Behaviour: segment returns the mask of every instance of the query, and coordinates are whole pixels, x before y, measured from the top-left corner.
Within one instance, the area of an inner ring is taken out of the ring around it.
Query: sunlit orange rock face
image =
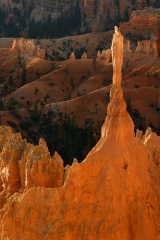
[[[113,84],[110,93],[110,102],[107,108],[107,116],[102,128],[101,137],[97,144],[86,157],[82,163],[75,163],[69,168],[65,182],[62,187],[63,177],[63,169],[60,157],[56,155],[51,160],[45,142],[41,139],[39,145],[34,147],[22,140],[20,135],[13,135],[10,129],[1,127],[1,132],[0,145],[1,149],[0,162],[0,174],[3,191],[0,215],[0,233],[1,239],[41,239],[72,240],[107,240],[159,240],[160,236],[159,225],[160,227],[159,213],[159,195],[160,191],[159,186],[160,178],[159,163],[160,157],[159,152],[160,146],[156,143],[156,150],[154,147],[155,143],[160,141],[158,137],[150,132],[144,138],[144,142],[141,135],[138,139],[134,135],[134,125],[129,115],[126,110],[126,106],[121,85],[121,68],[123,60],[123,36],[116,27],[112,45],[112,54],[114,74],[113,77]],[[155,162],[155,150],[157,159]],[[12,177],[9,178],[11,172]]]
[[[128,29],[132,30],[139,29],[147,28],[147,29],[151,28],[156,30],[160,29],[160,9],[155,9],[151,7],[147,8],[143,9],[145,10],[137,10],[132,13],[130,17],[130,21],[127,23],[122,23],[121,25],[121,29]]]
[[[35,46],[34,39],[30,39],[26,40],[24,38],[16,39],[16,37],[13,41],[12,47],[12,51],[16,54],[21,54],[27,57],[32,57],[37,56],[42,59],[45,59],[45,51],[44,49],[40,49],[40,47],[39,46]]]
[[[139,34],[144,36],[147,40],[142,40],[137,42],[137,46],[135,52],[134,50],[133,56],[131,56],[130,49],[130,43],[128,42],[125,43],[125,49],[126,49],[125,53],[125,57],[134,61],[140,60],[141,59],[149,55],[149,54],[153,54],[157,58],[160,54],[160,9],[155,9],[151,7],[147,8],[143,9],[145,10],[137,10],[132,12],[134,13],[131,14],[129,22],[125,22],[120,24],[120,28],[123,34],[131,34],[131,32],[135,34],[139,33]]]
[[[32,187],[36,187],[40,186],[47,187],[58,187],[62,186],[63,180],[64,169],[63,165],[63,161],[57,153],[51,158],[47,148],[46,144],[43,139],[40,139],[39,145],[35,146],[31,144],[27,144],[25,140],[22,140],[21,134],[13,134],[11,128],[7,127],[0,127],[0,151],[1,149],[0,158],[0,188],[1,192],[0,197],[0,209],[6,201],[8,197],[12,195],[16,192],[20,192],[22,193]]]

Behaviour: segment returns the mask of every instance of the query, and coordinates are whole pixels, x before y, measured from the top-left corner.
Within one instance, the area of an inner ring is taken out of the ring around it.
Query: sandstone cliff
[[[10,129],[1,127],[1,150],[0,161],[2,193],[3,204],[0,214],[0,233],[1,239],[47,239],[80,240],[84,239],[135,240],[159,240],[160,236],[159,227],[160,227],[159,214],[159,182],[160,178],[159,171],[159,165],[155,159],[155,152],[159,162],[159,145],[154,143],[159,142],[159,137],[155,136],[148,138],[144,141],[137,139],[134,135],[134,125],[129,115],[126,110],[126,106],[121,85],[121,71],[123,60],[123,36],[116,27],[113,38],[112,47],[113,70],[114,70],[112,87],[110,93],[110,102],[107,108],[107,116],[102,128],[101,139],[91,151],[83,162],[79,164],[75,163],[68,169],[66,179],[62,187],[62,174],[63,170],[60,156],[58,162],[60,171],[58,175],[59,183],[53,184],[47,184],[55,181],[47,180],[49,176],[55,180],[55,171],[46,146],[43,140],[40,141],[39,146],[34,147],[29,145],[19,135],[13,135]],[[19,190],[25,190],[23,193]]]
[[[132,13],[130,17],[130,21],[127,23],[122,23],[121,26],[121,30],[126,29],[135,30],[147,28],[145,29],[151,29],[149,28],[156,30],[160,29],[160,9],[154,9],[151,7],[147,8],[146,7],[143,11],[137,10]]]

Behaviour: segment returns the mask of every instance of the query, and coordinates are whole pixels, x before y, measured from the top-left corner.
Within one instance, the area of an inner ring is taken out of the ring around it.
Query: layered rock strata
[[[107,108],[107,116],[102,128],[101,138],[94,148],[93,148],[81,164],[75,163],[68,169],[63,187],[52,188],[34,181],[34,186],[28,189],[23,193],[16,193],[10,196],[0,212],[0,233],[1,239],[47,239],[80,240],[84,239],[135,240],[159,240],[160,236],[159,225],[160,227],[159,212],[159,184],[160,176],[154,161],[154,156],[146,146],[134,136],[134,125],[129,115],[126,110],[126,104],[123,98],[123,91],[121,85],[121,74],[123,59],[123,36],[116,27],[112,42],[113,76],[113,82],[110,94],[110,102]],[[41,158],[42,153],[47,148],[42,140],[38,148],[41,154],[31,154],[30,150],[26,148],[26,142],[21,140],[17,137],[20,144],[16,145],[13,149],[18,154],[4,154],[6,148],[2,142],[1,162],[4,163],[3,156],[7,156],[5,163],[1,166],[6,166],[2,172],[5,176],[5,170],[14,156],[15,162],[27,163],[25,159],[19,159],[19,149],[28,156],[28,164],[23,169],[22,176],[26,170],[29,176],[31,167],[30,160],[34,162],[36,169],[38,163],[44,159],[48,159],[48,154]],[[45,170],[48,164],[45,160],[46,164],[38,165],[41,173],[49,173]],[[26,187],[23,179],[23,189]],[[46,179],[42,177],[42,183]],[[40,174],[38,179],[41,180]]]
[[[160,29],[160,9],[155,9],[151,7],[147,8],[145,8],[145,9],[141,11],[142,10],[137,10],[132,13],[130,17],[130,21],[126,23],[122,23],[120,26],[122,31],[125,29],[135,30],[140,29],[151,29],[149,28],[156,30]]]

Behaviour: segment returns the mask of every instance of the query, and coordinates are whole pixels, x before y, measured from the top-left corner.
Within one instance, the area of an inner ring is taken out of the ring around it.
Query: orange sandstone
[[[16,144],[12,151],[6,152],[5,166],[5,170],[7,170],[7,160],[10,165],[10,153],[16,165],[18,159],[28,173],[27,179],[31,179],[32,187],[21,193],[15,193],[7,199],[0,212],[0,233],[1,239],[31,239],[82,240],[87,239],[108,240],[159,240],[160,236],[159,225],[160,227],[159,212],[159,179],[160,181],[159,167],[155,166],[154,155],[149,147],[151,145],[152,138],[144,143],[134,136],[134,125],[129,115],[126,110],[126,106],[121,85],[121,70],[123,58],[123,38],[117,27],[113,39],[112,49],[113,67],[114,72],[113,77],[113,84],[110,93],[110,102],[107,108],[107,116],[102,128],[101,139],[91,151],[83,162],[79,164],[75,163],[67,170],[66,179],[63,186],[52,187],[47,185],[42,175],[53,171],[53,166],[46,171],[48,165],[51,161],[47,151],[45,143],[41,140],[39,146],[30,148],[25,141],[21,141],[19,134],[18,137],[11,136],[14,141],[8,140],[14,144]],[[19,159],[19,151],[22,151],[21,159]],[[38,180],[33,179],[38,173]],[[5,152],[5,144],[1,154]],[[42,176],[42,184],[38,181]],[[26,181],[21,184],[25,188]],[[24,176],[24,170],[19,175]],[[14,183],[19,182],[19,176]],[[7,175],[7,171],[3,171],[4,175]],[[26,152],[27,158],[22,155]],[[152,139],[160,139],[157,136]],[[0,179],[4,180],[3,174]],[[5,183],[8,183],[5,177]],[[31,175],[33,168],[33,175]]]

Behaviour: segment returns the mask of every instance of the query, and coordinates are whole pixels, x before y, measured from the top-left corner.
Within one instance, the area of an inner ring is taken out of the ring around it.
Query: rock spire
[[[112,45],[111,50],[112,48],[112,57],[114,73],[113,78],[113,84],[117,84],[115,85],[119,86],[121,85],[122,76],[122,72],[123,56],[123,37],[119,30],[118,31],[118,27],[115,26],[115,32],[113,36]]]
[[[133,130],[133,123],[129,115],[126,110],[126,104],[123,97],[123,91],[121,86],[122,76],[123,53],[123,37],[117,27],[115,27],[115,32],[113,36],[112,45],[112,51],[113,71],[113,83],[110,92],[110,102],[108,105],[107,109],[107,113],[108,119],[107,117],[107,122],[109,122],[108,118],[111,117],[120,117],[127,116],[129,122],[131,127],[130,128],[129,135]],[[121,127],[124,123],[126,118],[124,118],[122,122]],[[109,124],[107,123],[104,125],[106,126]],[[120,118],[118,118],[118,121],[120,121]],[[118,127],[116,131],[119,129]]]

